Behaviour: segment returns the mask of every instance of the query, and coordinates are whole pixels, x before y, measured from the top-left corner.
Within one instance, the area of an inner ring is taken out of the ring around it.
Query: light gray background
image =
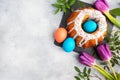
[[[56,0],[0,0],[0,80],[74,80],[74,75],[76,75],[76,73],[73,68],[75,65],[81,68],[81,70],[84,66],[80,64],[76,58],[77,55],[78,57],[78,54],[73,52],[69,53],[65,53],[60,47],[54,45],[53,42],[54,41],[53,36],[54,31],[58,28],[60,21],[62,17],[62,13],[58,13],[57,15],[54,15],[54,10],[56,9],[51,6],[52,3],[56,2]],[[108,0],[109,3],[111,8],[120,7],[120,1],[118,0]],[[90,3],[92,3],[96,0],[81,0]],[[119,69],[118,65],[115,70]],[[93,73],[99,74],[93,70],[94,72]],[[93,79],[96,80],[98,79]]]

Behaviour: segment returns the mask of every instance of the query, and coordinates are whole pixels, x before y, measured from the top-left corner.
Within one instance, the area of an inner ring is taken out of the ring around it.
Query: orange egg
[[[54,36],[55,40],[59,43],[63,42],[66,38],[67,36],[67,32],[65,28],[58,28],[55,32]]]

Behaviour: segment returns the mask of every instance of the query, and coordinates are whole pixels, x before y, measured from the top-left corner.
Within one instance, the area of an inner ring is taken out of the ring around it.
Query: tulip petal
[[[102,0],[107,7],[109,7],[108,2],[106,0]]]
[[[81,63],[88,66],[93,66],[91,64],[87,64],[89,63],[85,61],[82,61]]]
[[[106,44],[105,43],[105,47],[109,57],[111,58],[112,56],[112,54],[108,45]]]
[[[85,53],[83,54],[85,58],[89,60],[91,62],[92,62],[96,59],[91,56]]]

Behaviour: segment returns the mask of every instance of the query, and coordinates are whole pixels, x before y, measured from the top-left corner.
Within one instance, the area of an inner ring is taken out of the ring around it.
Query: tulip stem
[[[119,28],[120,28],[120,21],[115,18],[108,12],[104,12],[104,13],[108,18],[111,22]]]
[[[96,64],[96,65],[93,66],[93,68],[95,68],[97,70],[108,79],[111,80],[115,80],[113,76],[105,70],[100,66]]]
[[[108,60],[108,64],[109,64],[114,76],[116,80],[117,80],[117,77],[115,72],[110,61],[111,60]]]

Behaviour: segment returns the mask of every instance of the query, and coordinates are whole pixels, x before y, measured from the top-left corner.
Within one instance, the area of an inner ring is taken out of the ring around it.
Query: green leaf
[[[62,9],[65,14],[67,11],[67,10],[65,6],[62,6]]]
[[[120,41],[115,41],[114,44],[116,45],[120,45]]]
[[[81,72],[79,68],[75,66],[74,65],[74,69],[78,72],[78,74],[76,78],[77,80],[79,78],[83,80],[91,80],[89,79],[90,77],[91,68],[86,68],[85,66],[82,72]],[[78,78],[77,79],[77,77],[78,77]]]
[[[57,0],[57,1],[59,4],[63,4],[65,3],[61,0]]]
[[[119,46],[117,47],[115,48],[119,50],[120,50],[120,46]]]
[[[78,1],[77,4],[82,7],[84,7],[82,8],[86,7],[86,4],[84,2]]]
[[[61,11],[65,13],[69,10],[72,11],[73,9],[72,10],[72,5],[77,1],[75,0],[57,0],[57,3],[51,5],[56,8],[55,13],[59,13],[57,12]]]
[[[118,35],[120,32],[120,31],[116,31],[114,34],[114,36],[118,36]]]
[[[112,58],[110,61],[112,63],[112,67],[116,66],[115,65],[114,61],[113,60]]]
[[[118,75],[117,73],[118,80],[120,80],[120,72]]]
[[[71,6],[77,1],[75,0],[68,0],[70,1],[69,4]]]
[[[65,3],[63,4],[68,3],[68,0],[61,0]]]
[[[84,76],[82,75],[79,76],[84,79]]]
[[[119,39],[119,36],[115,36],[115,41]]]
[[[110,13],[115,16],[120,16],[120,8],[117,8],[110,10]]]
[[[58,13],[60,9],[58,7],[55,11],[55,15],[56,14]]]
[[[115,47],[111,46],[110,49],[111,50],[116,50]]]
[[[108,36],[104,38],[107,42],[108,41],[110,40],[110,37]]]
[[[74,66],[74,69],[79,73],[81,73],[80,69],[78,67]]]
[[[118,64],[118,60],[114,59],[113,59],[116,64]]]
[[[92,73],[91,72],[91,68],[88,69],[88,74]]]
[[[70,7],[68,3],[66,3],[66,6],[69,10],[70,8]]]
[[[86,73],[86,69],[87,71],[86,67],[84,67],[83,72],[85,75]]]
[[[81,80],[78,76],[74,76],[75,79],[77,80]]]
[[[89,80],[90,80],[90,78],[86,79]]]
[[[57,4],[52,4],[52,6],[57,8],[61,8],[61,5]]]
[[[114,41],[114,40],[113,36],[109,41],[111,42]]]

